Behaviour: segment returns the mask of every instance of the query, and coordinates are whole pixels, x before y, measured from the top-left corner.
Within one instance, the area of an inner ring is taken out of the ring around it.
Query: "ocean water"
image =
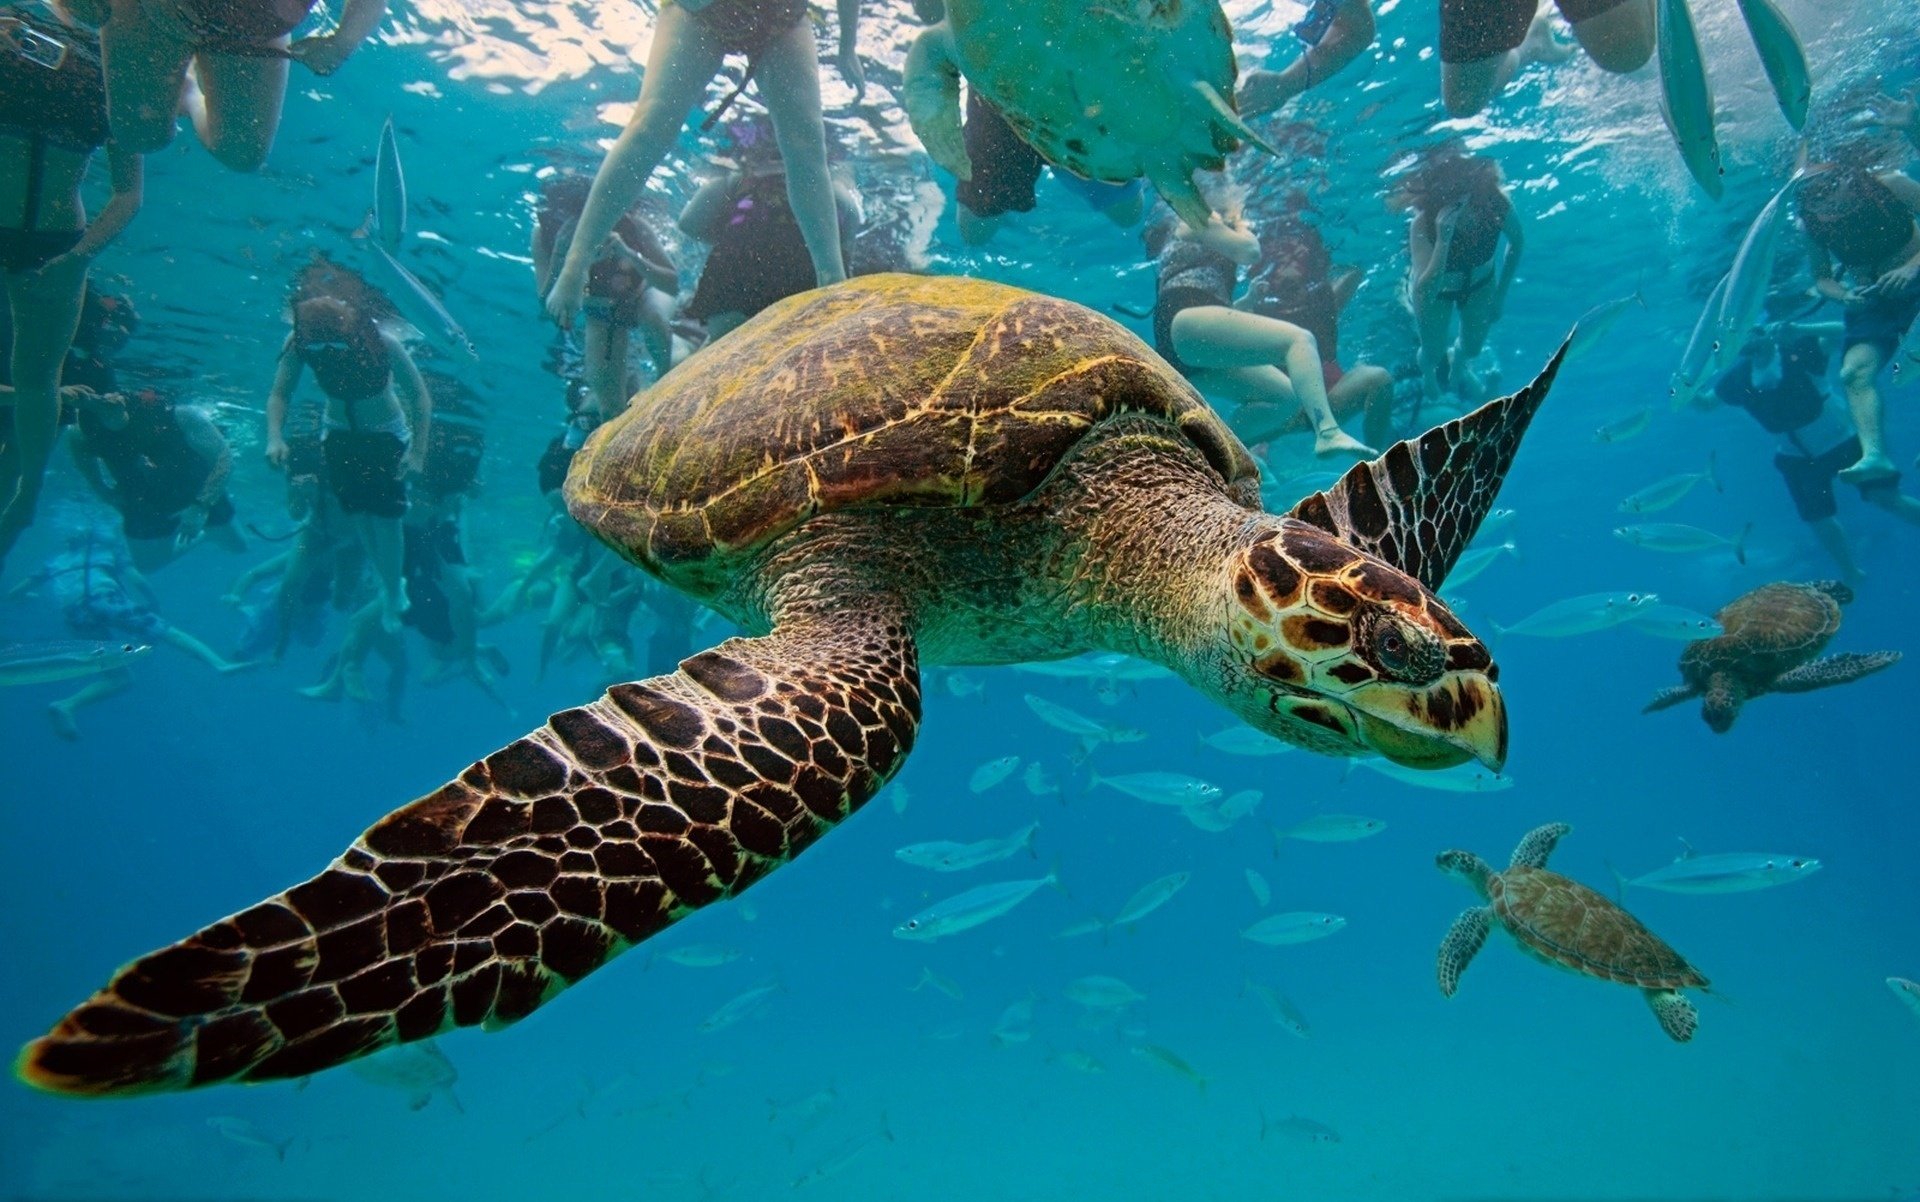
[[[1201,743],[1232,720],[1175,679],[1108,687],[997,668],[928,673],[921,740],[895,785],[793,865],[628,953],[508,1031],[438,1039],[459,1080],[424,1104],[345,1068],[296,1082],[95,1103],[0,1088],[0,1198],[1299,1199],[1885,1199],[1920,1186],[1920,1026],[1882,981],[1920,975],[1920,816],[1913,777],[1914,663],[1836,691],[1758,700],[1720,737],[1688,707],[1643,717],[1645,699],[1674,681],[1679,643],[1619,629],[1554,640],[1492,634],[1546,604],[1585,593],[1637,590],[1707,613],[1754,585],[1832,575],[1779,487],[1769,437],[1740,415],[1669,411],[1666,382],[1707,293],[1795,153],[1731,2],[1694,5],[1719,98],[1727,195],[1715,204],[1691,184],[1661,124],[1657,73],[1607,77],[1582,60],[1529,71],[1482,117],[1450,122],[1438,108],[1432,4],[1387,0],[1375,51],[1286,113],[1288,158],[1240,167],[1257,212],[1291,186],[1307,190],[1339,259],[1369,272],[1342,332],[1350,358],[1407,363],[1404,224],[1380,204],[1382,173],[1411,148],[1451,132],[1499,160],[1530,229],[1525,262],[1491,352],[1507,389],[1528,379],[1583,310],[1638,290],[1645,300],[1562,374],[1500,495],[1518,551],[1456,591],[1462,618],[1493,640],[1512,723],[1510,789],[1439,792],[1302,752],[1252,760]],[[490,598],[536,546],[543,514],[532,466],[562,414],[525,250],[538,168],[592,163],[630,104],[652,24],[649,5],[415,0],[332,79],[296,72],[271,162],[253,177],[226,173],[186,135],[149,161],[147,210],[95,268],[144,318],[120,369],[214,408],[236,449],[235,493],[249,519],[279,531],[281,484],[258,455],[288,276],[316,248],[352,257],[381,120],[393,114],[414,200],[410,259],[482,348],[477,362],[422,355],[467,384],[487,437],[483,483],[467,514],[467,545]],[[43,710],[67,685],[0,689],[1,1033],[23,1045],[133,958],[313,874],[372,821],[609,682],[584,660],[537,675],[538,621],[524,616],[488,632],[512,662],[503,708],[463,682],[411,689],[400,720],[294,693],[319,675],[326,644],[224,679],[166,648],[137,665],[135,687],[83,715],[79,741],[56,739]],[[1631,910],[1713,978],[1692,1043],[1670,1043],[1631,990],[1545,970],[1496,937],[1449,1001],[1434,988],[1434,949],[1471,895],[1432,865],[1442,848],[1470,848],[1498,865],[1528,829],[1571,822],[1552,867],[1600,888],[1668,862],[1680,847],[1817,856],[1824,869],[1786,887],[1711,897],[1630,890]],[[1040,206],[976,251],[958,240],[946,180],[919,153],[887,88],[915,28],[892,2],[871,5],[861,42],[874,85],[863,108],[829,69],[823,84],[832,129],[867,198],[873,236],[933,272],[979,274],[1094,305],[1150,306],[1154,279],[1137,242],[1043,180]],[[1920,73],[1920,18],[1910,0],[1787,0],[1814,64],[1816,131]],[[1841,512],[1867,573],[1833,648],[1914,650],[1920,535],[1842,490]],[[1656,555],[1613,537],[1619,499],[1712,453],[1720,480],[1660,517],[1748,537],[1745,554]],[[153,577],[165,615],[224,649],[238,632],[227,583],[272,547],[238,557],[204,546]],[[1263,794],[1254,814],[1219,833],[1091,782],[1091,776],[1174,771]],[[905,917],[975,884],[1054,874],[1059,881],[994,922],[929,945],[891,937]],[[8,588],[101,511],[59,456],[42,520],[9,561]],[[947,876],[899,862],[903,844],[1004,836],[1037,821],[1033,853]],[[1299,4],[1228,2],[1243,60],[1287,62]],[[1030,717],[1027,692],[1147,734],[1076,763],[1074,740]],[[1261,947],[1238,933],[1263,915],[1299,909],[1344,915],[1338,934],[1296,946]],[[1058,937],[1175,871],[1190,882],[1131,930]],[[1387,829],[1357,843],[1275,842],[1270,833],[1319,813],[1371,815]],[[58,610],[33,595],[0,602],[5,641],[63,637]],[[977,765],[1005,754],[1043,765],[1064,790],[1035,797],[1017,774],[980,794],[967,785]],[[1920,443],[1912,379],[1888,387],[1889,439],[1903,465]],[[663,205],[685,200],[703,144],[692,130],[651,188]],[[1116,1015],[1076,1004],[1069,987],[1089,975],[1117,977],[1142,996]],[[1657,416],[1636,440],[1601,446],[1593,429],[1647,404]],[[1247,982],[1281,991],[1308,1021],[1304,1039],[1275,1023]],[[677,947],[738,953],[713,968],[675,962]],[[1276,476],[1324,470],[1280,446]],[[715,1012],[766,987],[737,1023]],[[725,637],[716,620],[686,650]]]

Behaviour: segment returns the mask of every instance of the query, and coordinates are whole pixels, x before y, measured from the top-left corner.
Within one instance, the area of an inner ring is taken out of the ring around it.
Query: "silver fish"
[[[401,313],[426,336],[444,349],[462,354],[473,360],[478,360],[477,350],[464,330],[439,299],[408,269],[394,258],[378,241],[371,244],[377,258],[389,272],[393,286],[390,291]]]
[[[1724,633],[1724,628],[1716,619],[1682,607],[1664,603],[1639,610],[1625,624],[1627,628],[1649,635],[1686,641],[1718,637]]]
[[[150,653],[152,647],[142,644],[75,641],[64,640],[14,644],[0,647],[0,687],[19,686],[63,681],[102,674],[125,666]]]
[[[1773,195],[1750,226],[1733,260],[1719,317],[1710,377],[1735,365],[1752,329],[1763,321],[1766,298],[1770,292],[1779,240],[1789,220],[1790,200],[1808,171],[1803,166]]]
[[[1057,877],[1051,873],[1043,878],[1002,882],[980,886],[940,902],[901,923],[893,931],[894,937],[916,941],[932,941],[968,930],[1006,914],[1042,887],[1057,886]]]
[[[895,1137],[887,1127],[883,1116],[881,1129],[877,1132],[859,1136],[847,1141],[825,1156],[815,1167],[795,1178],[790,1188],[798,1189],[835,1175],[872,1149],[895,1141]]]
[[[1244,875],[1249,888],[1259,906],[1264,908],[1270,903],[1271,897],[1270,887],[1264,876],[1250,868],[1244,870]]]
[[[1449,588],[1458,587],[1470,582],[1489,568],[1502,555],[1514,555],[1517,559],[1517,546],[1511,539],[1494,546],[1470,550],[1463,554],[1447,577],[1445,583]]]
[[[1195,827],[1211,833],[1218,833],[1226,830],[1257,808],[1263,796],[1260,790],[1242,790],[1216,802],[1195,804],[1182,807],[1180,812]]]
[[[997,1046],[1030,1041],[1032,1034],[1033,1011],[1036,999],[1030,994],[1027,998],[1014,1002],[1004,1009],[991,1033],[991,1037]]]
[[[910,793],[906,787],[897,782],[887,787],[886,793],[893,812],[897,814],[904,814],[911,800]]]
[[[1032,674],[1065,678],[1122,681],[1137,681],[1171,678],[1174,673],[1159,665],[1118,653],[1106,652],[1061,660],[1032,662],[1015,665],[1015,670]]]
[[[896,850],[895,857],[907,864],[939,872],[956,872],[1009,858],[1025,849],[1031,854],[1039,826],[1036,822],[1008,836],[969,843],[938,841],[909,845]]]
[[[1801,40],[1785,16],[1772,0],[1739,0],[1739,6],[1783,114],[1796,131],[1803,128],[1807,118],[1812,88],[1808,64]]]
[[[1260,1138],[1264,1141],[1270,1134],[1280,1137],[1308,1144],[1337,1144],[1342,1142],[1341,1135],[1330,1126],[1302,1116],[1290,1114],[1278,1120],[1270,1121],[1263,1110],[1261,1114],[1261,1125]]]
[[[396,1046],[374,1055],[353,1061],[349,1067],[354,1074],[371,1084],[403,1092],[408,1096],[409,1110],[423,1110],[437,1094],[443,1094],[455,1112],[465,1114],[464,1109],[452,1089],[458,1078],[457,1070],[432,1039]]]
[[[709,1015],[700,1025],[699,1030],[709,1033],[727,1028],[757,1013],[766,1006],[772,995],[782,987],[777,982],[749,989],[723,1004]]]
[[[1217,751],[1227,754],[1246,757],[1264,757],[1290,753],[1295,749],[1292,745],[1246,725],[1237,724],[1211,734],[1200,736],[1201,742]]]
[[[1120,1009],[1145,1000],[1145,996],[1124,981],[1108,976],[1093,975],[1080,978],[1069,984],[1063,993],[1066,997],[1077,1004],[1090,1009]]]
[[[1488,537],[1512,523],[1517,516],[1517,510],[1502,507],[1490,510],[1480,523],[1479,536],[1483,538]]]
[[[1569,343],[1566,360],[1570,362],[1580,357],[1599,343],[1624,314],[1636,304],[1645,309],[1647,304],[1639,291],[1632,294],[1606,301],[1592,307],[1579,317]]]
[[[1193,1082],[1200,1091],[1205,1092],[1208,1083],[1207,1078],[1175,1052],[1163,1046],[1151,1043],[1138,1043],[1130,1046],[1131,1052],[1135,1055],[1166,1067]]]
[[[1048,1056],[1051,1062],[1059,1063],[1075,1071],[1090,1074],[1102,1073],[1106,1071],[1103,1063],[1090,1055],[1076,1050],[1067,1050]]]
[[[1146,736],[1145,731],[1103,723],[1031,693],[1024,694],[1025,704],[1041,721],[1054,728],[1073,735],[1079,739],[1084,749],[1090,751],[1096,746],[1106,743],[1128,743],[1143,740]]]
[[[406,229],[407,211],[406,187],[398,151],[392,116],[388,115],[382,129],[377,152],[373,217],[374,234],[386,251],[398,253]]]
[[[1500,773],[1491,773],[1477,765],[1468,765],[1437,771],[1408,768],[1380,758],[1369,758],[1355,761],[1362,767],[1405,784],[1437,792],[1480,793],[1501,791],[1513,787],[1513,777]]]
[[[1244,991],[1253,993],[1261,1002],[1276,1023],[1299,1038],[1311,1038],[1310,1028],[1304,1016],[1289,999],[1278,991],[1246,978],[1244,982]]]
[[[1500,635],[1522,635],[1534,637],[1564,637],[1592,632],[1611,627],[1629,620],[1636,611],[1658,602],[1658,594],[1639,592],[1619,592],[1582,595],[1551,604],[1509,626],[1494,625]]]
[[[1724,548],[1730,550],[1739,564],[1746,564],[1745,542],[1753,527],[1749,523],[1738,536],[1730,538],[1693,526],[1674,523],[1644,523],[1616,528],[1614,534],[1624,541],[1647,550],[1670,553],[1693,553]]]
[[[1223,794],[1219,787],[1196,777],[1172,772],[1146,772],[1109,777],[1094,776],[1093,786],[1104,785],[1147,803],[1182,807],[1217,801]]]
[[[1191,876],[1189,872],[1176,872],[1156,879],[1146,884],[1136,891],[1121,908],[1112,921],[1112,926],[1124,926],[1138,921],[1165,904],[1187,884]]]
[[[1916,1017],[1920,1019],[1920,984],[1910,979],[1898,977],[1888,977],[1885,982],[1899,1001],[1909,1009]]]
[[[1242,937],[1269,946],[1277,946],[1303,943],[1331,936],[1345,927],[1347,920],[1339,915],[1317,912],[1287,912],[1262,919],[1241,932]]]
[[[981,696],[984,691],[984,684],[974,676],[963,672],[950,670],[944,674],[944,682],[948,692],[955,697]]]
[[[1714,103],[1695,28],[1686,0],[1657,0],[1657,49],[1662,88],[1662,111],[1689,171],[1711,197],[1718,200],[1724,192],[1720,154],[1714,128]]]
[[[974,769],[969,778],[968,787],[973,794],[981,794],[1003,782],[1019,768],[1022,759],[1017,755],[1008,755],[985,762]]]
[[[276,1140],[265,1135],[249,1120],[233,1116],[214,1116],[206,1119],[207,1126],[224,1138],[237,1144],[257,1150],[272,1153],[276,1160],[284,1162],[288,1151],[294,1142],[295,1137]]]
[[[1669,864],[1631,879],[1615,872],[1620,887],[1637,886],[1684,894],[1715,894],[1758,890],[1801,880],[1823,867],[1820,860],[1811,857],[1761,853],[1721,853],[1700,856],[1682,839],[1683,853]]]
[[[1717,492],[1725,492],[1717,478],[1714,469],[1715,456],[1711,452],[1704,472],[1678,474],[1664,479],[1634,493],[1621,501],[1618,508],[1622,513],[1643,514],[1658,512],[1674,505],[1701,483],[1710,483]]]
[[[1652,406],[1643,406],[1621,418],[1598,427],[1594,432],[1593,441],[1604,444],[1615,444],[1630,440],[1646,430],[1651,422],[1654,412]]]
[[[788,1122],[809,1126],[830,1112],[840,1098],[836,1089],[830,1086],[801,1097],[782,1102],[772,1098],[767,1099],[769,1110],[768,1120],[770,1124],[784,1120]]]
[[[1036,796],[1049,796],[1058,795],[1061,791],[1060,785],[1040,762],[1034,761],[1027,766],[1023,773],[1023,783],[1029,794]]]
[[[1354,841],[1372,837],[1383,832],[1387,824],[1382,820],[1364,816],[1343,814],[1318,814],[1284,830],[1275,827],[1276,844],[1286,839],[1325,843]]]
[[[1057,933],[1054,938],[1073,938],[1106,931],[1109,925],[1106,920],[1097,917],[1075,923]]]
[[[950,980],[935,973],[924,965],[919,980],[908,989],[911,993],[930,987],[957,1001],[964,1000],[964,995],[959,986]]]
[[[702,968],[717,967],[734,961],[742,955],[741,950],[708,944],[694,944],[677,948],[661,953],[661,958],[685,967]]]
[[[1710,378],[1709,371],[1718,347],[1719,320],[1731,273],[1720,278],[1696,321],[1670,388],[1672,407],[1678,409],[1692,402],[1695,396]]]

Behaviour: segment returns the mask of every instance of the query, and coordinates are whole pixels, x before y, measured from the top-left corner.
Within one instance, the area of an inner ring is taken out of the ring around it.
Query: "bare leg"
[[[1536,14],[1521,47],[1488,58],[1462,63],[1442,63],[1442,99],[1449,115],[1457,118],[1475,115],[1503,91],[1519,68],[1530,63],[1564,61],[1570,52],[1553,37],[1550,17],[1544,12]]]
[[[629,330],[598,317],[589,317],[585,323],[583,372],[590,391],[594,397],[602,419],[609,420],[624,411],[629,400],[628,387],[627,357]]]
[[[0,478],[0,564],[34,518],[47,466],[58,432],[60,379],[65,357],[77,328],[85,286],[87,263],[68,259],[38,274],[9,274],[4,278],[14,329],[11,353],[14,428],[10,471]]]
[[[1858,584],[1862,578],[1862,574],[1853,556],[1849,540],[1837,518],[1830,517],[1808,523],[1810,531],[1839,568],[1844,579],[1851,584]]]
[[[169,644],[193,656],[221,674],[230,674],[244,669],[252,665],[229,661],[193,635],[168,623],[162,637]]]
[[[357,514],[355,520],[360,533],[361,542],[374,569],[379,586],[381,603],[381,625],[390,633],[399,633],[407,606],[403,576],[403,538],[400,519]]]
[[[256,57],[201,51],[193,58],[197,88],[187,93],[187,110],[202,144],[221,164],[240,172],[253,172],[264,164],[277,131],[289,75],[289,61],[275,57]],[[288,44],[284,37],[273,44],[282,49]]]
[[[1423,392],[1428,400],[1437,400],[1442,393],[1441,373],[1449,368],[1449,345],[1451,337],[1454,301],[1433,291],[1413,287],[1411,291],[1411,303],[1419,340],[1418,360],[1422,375]]]
[[[78,738],[76,715],[78,710],[123,691],[131,685],[133,677],[129,670],[123,667],[114,669],[94,679],[72,694],[49,705],[48,712],[57,734],[64,739],[72,740]]]
[[[648,288],[642,296],[639,331],[644,345],[657,373],[663,374],[673,366],[672,313],[676,298],[660,289]]]
[[[1883,428],[1883,400],[1876,384],[1877,376],[1884,366],[1884,359],[1877,345],[1862,342],[1849,347],[1843,356],[1840,378],[1862,447],[1862,454],[1858,462],[1838,473],[1843,478],[1857,484],[1892,475],[1895,469],[1885,450]]]
[[[1656,24],[1653,0],[1627,0],[1602,14],[1571,25],[1575,37],[1591,59],[1604,70],[1622,74],[1637,70],[1651,59],[1656,43]]]
[[[1891,488],[1882,488],[1864,494],[1864,499],[1910,524],[1920,525],[1920,500],[1895,491]]]
[[[1494,302],[1495,284],[1491,280],[1475,290],[1458,304],[1460,317],[1458,351],[1453,362],[1448,385],[1469,404],[1477,404],[1484,400],[1478,380],[1471,375],[1466,365],[1482,352],[1495,319]]]
[[[1294,324],[1209,304],[1181,310],[1172,321],[1172,341],[1182,360],[1202,369],[1271,365],[1283,371],[1302,409],[1314,426],[1317,454],[1373,454],[1372,450],[1345,434],[1333,416],[1327,396],[1318,345],[1311,332]]]
[[[828,166],[819,87],[819,67],[811,22],[801,21],[775,40],[761,52],[755,77],[767,105],[785,169],[789,203],[814,265],[818,287],[845,280],[837,208]]]
[[[187,69],[192,53],[190,44],[152,22],[140,0],[113,0],[111,20],[100,31],[110,126],[120,147],[136,153],[150,153],[167,147],[174,135]]]

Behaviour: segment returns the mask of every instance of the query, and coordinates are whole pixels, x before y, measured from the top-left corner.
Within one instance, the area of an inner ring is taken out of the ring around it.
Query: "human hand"
[[[178,519],[178,524],[173,546],[176,553],[182,552],[199,540],[203,536],[209,513],[207,507],[201,503],[195,502],[182,511]]]
[[[290,58],[301,63],[318,75],[327,76],[336,72],[353,53],[354,48],[335,33],[306,37],[293,42],[287,49]]]
[[[1899,131],[1911,131],[1920,125],[1920,84],[1912,84],[1897,98],[1881,94],[1869,101],[1866,108],[1858,117],[1858,123]]]
[[[1214,214],[1204,229],[1194,232],[1194,239],[1201,245],[1232,260],[1240,266],[1250,266],[1259,260],[1260,246],[1258,239],[1247,226],[1243,215],[1235,215],[1230,218]]]
[[[290,455],[290,448],[285,439],[277,436],[269,439],[265,451],[265,457],[270,466],[277,470],[284,468]]]
[[[1863,291],[1881,296],[1896,294],[1907,290],[1920,275],[1920,264],[1911,262],[1886,272]]]
[[[866,84],[864,68],[856,49],[851,46],[842,46],[836,59],[836,66],[845,81],[855,89],[855,104],[863,101]]]
[[[574,318],[584,303],[585,295],[586,271],[573,266],[574,259],[570,252],[566,262],[558,273],[546,299],[545,308],[547,315],[558,325],[565,329],[570,329]]]

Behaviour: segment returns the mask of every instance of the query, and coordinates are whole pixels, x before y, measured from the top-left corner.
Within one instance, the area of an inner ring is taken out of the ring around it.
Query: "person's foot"
[[[340,699],[342,689],[340,675],[336,673],[317,684],[300,688],[295,691],[300,695],[314,700],[332,701]]]
[[[1317,456],[1351,455],[1363,458],[1372,458],[1378,454],[1375,450],[1354,438],[1338,427],[1334,426],[1317,432],[1315,440],[1315,452]]]
[[[1864,454],[1856,463],[1836,473],[1844,480],[1855,485],[1867,484],[1897,476],[1899,471],[1884,453]]]
[[[68,741],[76,741],[79,735],[73,707],[63,702],[53,702],[46,708],[56,734],[61,738]]]
[[[1543,8],[1535,17],[1519,50],[1519,65],[1523,66],[1534,63],[1555,63],[1567,61],[1575,54],[1576,46],[1561,42],[1556,35],[1551,17]]]
[[[255,660],[235,661],[223,660],[212,665],[217,673],[221,675],[230,675],[249,670],[258,666],[263,661]]]
[[[394,592],[384,596],[380,621],[383,631],[390,635],[398,635],[404,629],[404,616],[408,608],[408,601],[404,583],[400,583]]]

